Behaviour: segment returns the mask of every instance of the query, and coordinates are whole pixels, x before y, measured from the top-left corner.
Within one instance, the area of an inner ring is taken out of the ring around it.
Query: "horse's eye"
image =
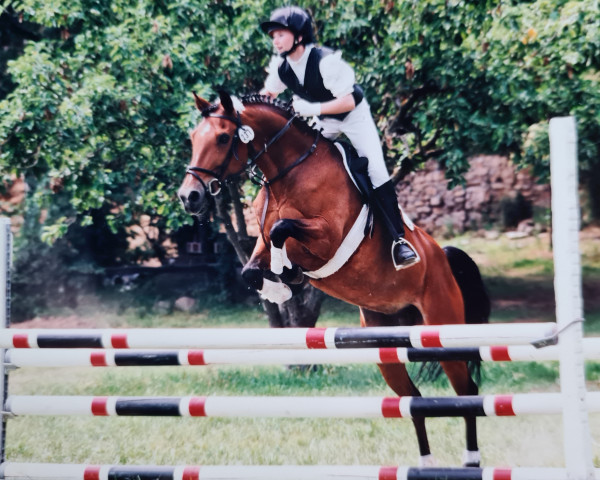
[[[224,145],[228,143],[230,139],[230,137],[228,134],[224,133],[222,134],[221,134],[217,137],[217,141],[219,145]]]

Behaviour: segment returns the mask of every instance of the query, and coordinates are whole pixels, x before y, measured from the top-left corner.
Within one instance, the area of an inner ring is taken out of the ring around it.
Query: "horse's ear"
[[[234,112],[234,107],[233,102],[230,95],[225,90],[221,89],[218,92],[221,103],[221,104],[225,110],[226,113],[231,114]]]
[[[196,92],[193,92],[194,97],[196,106],[201,112],[203,111],[210,106],[210,102],[207,101],[197,95]]]

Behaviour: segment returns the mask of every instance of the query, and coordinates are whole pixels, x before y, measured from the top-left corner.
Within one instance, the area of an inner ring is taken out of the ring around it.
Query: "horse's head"
[[[262,176],[259,181],[266,184],[271,184],[285,176],[293,169],[311,155],[315,149],[319,138],[319,133],[297,117],[289,105],[275,99],[259,95],[249,95],[240,100],[220,91],[220,103],[212,105],[207,101],[195,95],[196,106],[202,112],[203,120],[191,133],[192,151],[192,159],[186,171],[186,175],[178,193],[186,211],[191,214],[201,216],[207,213],[213,196],[218,194],[221,189],[222,182],[245,171],[251,171],[255,178],[254,165],[259,168]]]
[[[220,92],[220,103],[213,105],[194,94],[196,106],[202,113],[203,119],[191,133],[192,153],[192,159],[178,193],[185,209],[190,214],[202,216],[209,210],[211,196],[219,193],[222,181],[233,175],[241,173],[245,169],[248,150],[245,146],[254,136],[253,130],[248,126],[242,124],[240,115],[244,108],[241,102],[224,92]]]

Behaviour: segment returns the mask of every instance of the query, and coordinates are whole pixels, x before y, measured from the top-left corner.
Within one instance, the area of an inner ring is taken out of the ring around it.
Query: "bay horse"
[[[421,260],[415,265],[397,272],[390,257],[392,239],[376,213],[370,238],[364,238],[364,224],[357,221],[366,212],[361,196],[345,169],[341,152],[332,142],[324,138],[282,102],[258,95],[247,96],[239,99],[220,91],[220,101],[214,104],[194,94],[196,106],[204,117],[191,133],[192,157],[178,195],[188,213],[202,216],[208,211],[212,196],[219,193],[222,182],[245,171],[254,176],[256,168],[260,169],[263,187],[256,203],[262,233],[243,272],[244,276],[256,288],[274,301],[284,302],[290,295],[286,284],[300,281],[307,273],[313,286],[336,298],[359,306],[361,326],[389,326],[413,324],[419,322],[429,325],[475,323],[488,322],[489,302],[478,268],[466,253],[451,247],[444,251],[430,236],[417,226],[406,228],[406,239],[416,248]],[[379,364],[379,368],[388,385],[398,396],[421,396],[409,375],[404,364]],[[457,395],[477,395],[478,390],[465,361],[442,361],[441,365]],[[463,466],[480,466],[475,416],[466,416],[466,448],[463,458]],[[425,418],[412,418],[416,430],[421,466],[434,466],[425,426]],[[355,243],[338,262],[341,243],[348,249],[348,243]],[[348,238],[357,236],[358,240],[348,242]]]

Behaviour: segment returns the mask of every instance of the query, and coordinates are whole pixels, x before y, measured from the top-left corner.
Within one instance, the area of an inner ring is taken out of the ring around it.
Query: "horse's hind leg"
[[[464,310],[462,295],[456,282],[447,280],[453,275],[448,271],[446,276],[440,275],[436,277],[437,283],[432,281],[423,298],[422,310],[425,314],[425,323],[430,325],[451,324],[464,324]],[[440,363],[456,393],[460,396],[469,395],[477,395],[478,387],[472,379],[466,362],[460,361],[447,361]],[[466,440],[467,448],[463,455],[463,466],[480,466],[480,454],[477,443],[476,416],[465,416],[466,432]],[[440,299],[444,299],[443,303]]]
[[[421,395],[409,376],[406,368],[404,364],[377,364],[380,370],[384,379],[391,389],[399,396],[409,396],[416,397]],[[413,308],[406,310],[406,315],[401,314],[390,316],[360,308],[362,326],[385,326],[398,325],[398,319],[401,318],[405,320],[404,324],[413,324],[421,319],[420,314],[417,318],[414,314],[417,310]],[[431,453],[427,435],[424,417],[413,417],[412,419],[416,434],[420,454],[419,465],[423,467],[434,466],[434,461]]]
[[[427,312],[425,316],[425,323],[431,325],[439,325],[443,323],[452,324],[464,324],[464,308],[462,302],[462,295],[455,282],[446,282],[441,288],[437,289],[431,287],[424,299],[423,311]],[[451,361],[440,363],[457,395],[477,395],[478,391],[477,384],[473,381],[466,362]],[[463,465],[467,467],[479,467],[481,456],[477,442],[477,419],[473,414],[465,417],[467,448],[463,454]],[[440,302],[440,298],[444,298],[446,302]]]
[[[421,395],[419,391],[410,378],[404,364],[379,364],[378,366],[386,382],[395,393],[400,397],[405,396],[417,397]],[[412,420],[416,433],[420,457],[419,462],[419,466],[425,467],[430,466],[436,466],[431,453],[427,435],[424,417],[413,417]]]
[[[451,361],[449,362],[440,362],[441,365],[449,379],[452,386],[458,395],[478,395],[478,386],[473,380],[468,369],[467,362]],[[479,467],[481,459],[478,446],[477,437],[476,416],[472,415],[464,417],[466,428],[466,449],[463,455],[463,466],[468,467]]]

